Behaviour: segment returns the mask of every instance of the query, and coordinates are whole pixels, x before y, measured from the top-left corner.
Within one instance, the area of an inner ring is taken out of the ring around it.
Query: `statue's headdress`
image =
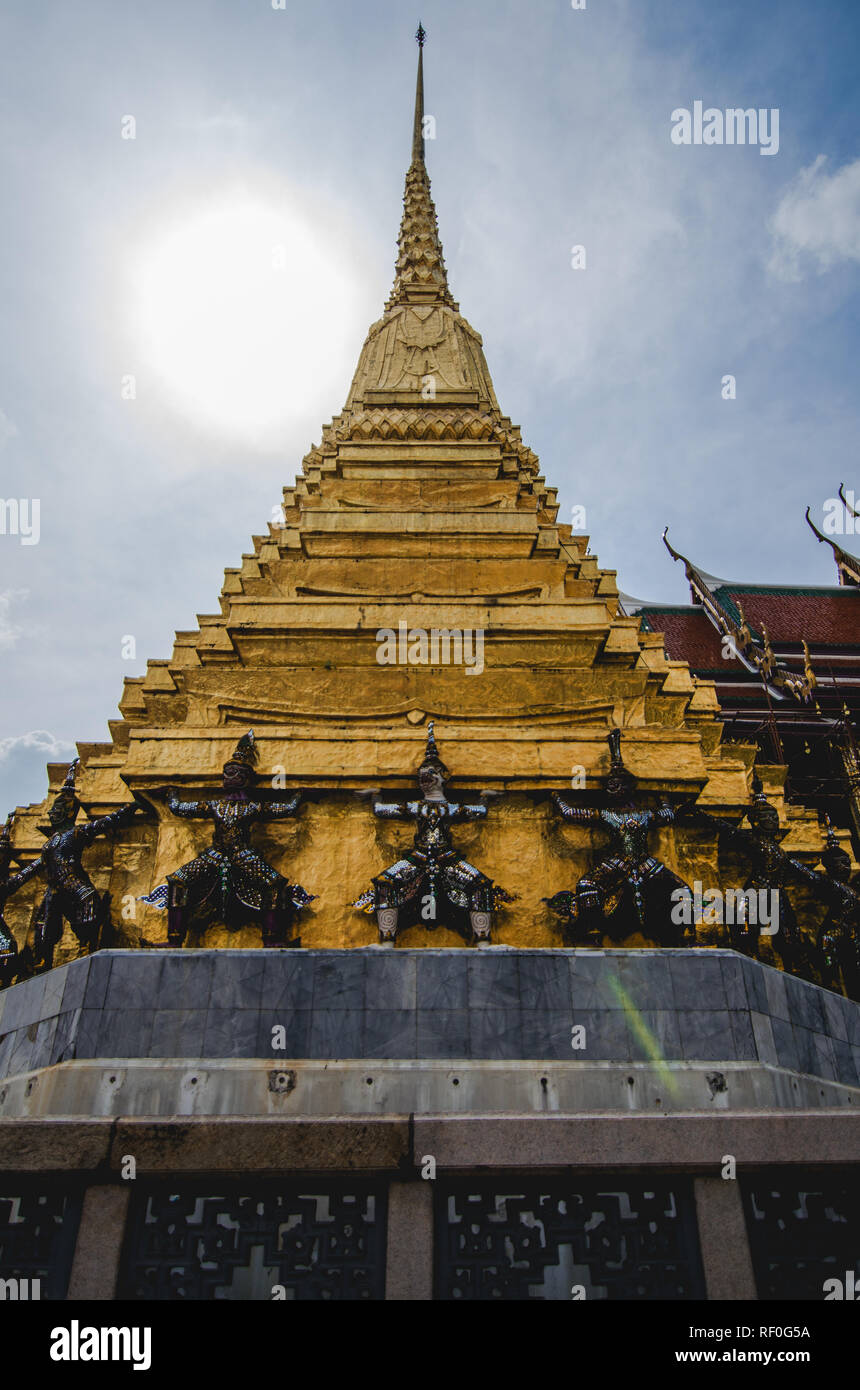
[[[631,795],[637,779],[627,768],[623,760],[620,749],[621,739],[621,731],[617,727],[610,731],[608,738],[610,753],[610,769],[606,785],[607,795],[614,800],[622,799]]]
[[[847,882],[851,873],[851,859],[848,853],[841,846],[831,823],[829,816],[825,816],[826,831],[826,846],[821,856],[821,860],[828,874],[843,882]]]
[[[258,755],[253,730],[249,731],[240,737],[233,752],[225,763],[224,768],[233,765],[243,766],[253,773],[258,759]]]
[[[79,760],[76,758],[69,767],[63,784],[56,796],[48,813],[48,818],[52,825],[68,820],[74,820],[80,805],[76,793],[75,784],[76,772]]]
[[[752,781],[752,806],[746,814],[751,825],[755,828],[774,835],[779,831],[779,814],[775,807],[770,804],[763,789],[763,785],[759,776],[755,774]]]
[[[442,761],[439,755],[434,732],[434,724],[432,720],[429,724],[424,758],[419,769],[419,774],[426,769],[432,768],[440,773],[444,781],[450,777],[449,770]]]

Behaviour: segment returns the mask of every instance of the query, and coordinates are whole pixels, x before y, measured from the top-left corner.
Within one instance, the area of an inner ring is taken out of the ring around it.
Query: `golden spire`
[[[419,20],[419,26],[415,37],[419,46],[419,54],[413,131],[412,160],[413,164],[417,161],[423,163],[425,151],[424,144],[424,98],[423,75],[423,47],[426,40],[426,32]]]
[[[424,114],[423,51],[426,34],[421,25],[416,36],[419,47],[411,162],[407,173],[394,285],[381,318],[369,328],[344,408],[354,416],[349,428],[367,437],[362,431],[417,429],[423,439],[425,431],[459,431],[491,428],[485,411],[501,418],[480,336],[461,315],[449,290],[433,201],[424,160],[424,139],[432,120]],[[403,410],[420,412],[421,418],[403,415]],[[484,423],[479,425],[474,411],[479,413]],[[360,429],[357,415],[364,416]]]
[[[412,161],[406,176],[403,214],[398,241],[395,282],[385,309],[405,303],[424,305],[446,304],[456,308],[448,287],[441,243],[439,237],[436,213],[424,160],[424,125],[423,48],[427,33],[420,24],[416,35],[419,50],[412,146]]]

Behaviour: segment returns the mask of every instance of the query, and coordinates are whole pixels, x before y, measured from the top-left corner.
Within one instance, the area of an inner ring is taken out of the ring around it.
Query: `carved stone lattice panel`
[[[80,1217],[81,1202],[80,1193],[57,1191],[54,1184],[50,1193],[35,1188],[21,1186],[13,1196],[5,1186],[0,1196],[0,1279],[27,1281],[26,1291],[21,1287],[19,1298],[33,1299],[33,1293],[30,1281],[39,1280],[38,1296],[40,1300],[63,1300],[66,1296]]]
[[[860,1291],[860,1195],[856,1169],[819,1173],[811,1172],[770,1174],[742,1179],[745,1214],[759,1300],[817,1301],[826,1298],[825,1281],[836,1279],[846,1288],[852,1281],[845,1276],[853,1275],[853,1288]]]
[[[384,1298],[386,1201],[384,1188],[362,1186],[338,1187],[317,1184],[297,1186],[255,1184],[254,1196],[242,1188],[175,1185],[134,1192],[122,1264],[119,1298],[138,1300],[290,1300],[374,1300]]]
[[[539,1184],[510,1182],[503,1187],[479,1182],[450,1184],[437,1190],[436,1299],[568,1301],[575,1297],[590,1300],[681,1300],[705,1298],[691,1183],[687,1178],[657,1183],[635,1183],[624,1177],[614,1184],[556,1180]]]

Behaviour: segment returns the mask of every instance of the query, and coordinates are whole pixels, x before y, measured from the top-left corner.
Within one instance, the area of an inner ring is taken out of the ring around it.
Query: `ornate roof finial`
[[[836,542],[829,537],[822,534],[810,518],[810,507],[806,508],[806,521],[819,541],[829,545],[837,565],[838,581],[840,585],[860,586],[860,559],[843,550]],[[840,496],[847,509],[848,503],[842,495],[842,485],[840,485]]]
[[[844,488],[844,484],[840,483],[838,494],[839,497],[848,512],[856,519],[860,519],[860,515],[852,504],[848,500],[845,496]]]
[[[729,584],[699,571],[684,555],[676,551],[667,538],[669,528],[665,526],[662,540],[674,560],[683,562],[693,601],[701,606],[723,638],[731,637],[733,644],[733,652],[751,672],[757,672],[775,697],[782,700],[787,692],[799,700],[808,701],[811,697],[811,688],[806,677],[802,678],[782,665],[776,656],[765,627],[761,624],[761,643],[755,638],[747,621],[739,599],[728,594]]]
[[[411,163],[406,176],[403,214],[398,241],[398,252],[394,287],[386,305],[386,310],[402,304],[436,305],[444,303],[456,311],[457,307],[449,290],[444,260],[425,162],[425,132],[423,54],[426,32],[420,24],[416,35],[419,45]]]
[[[802,644],[804,655],[804,673],[808,687],[810,692],[817,687],[817,681],[812,664],[808,644],[806,639],[802,639]]]
[[[413,163],[417,161],[423,164],[424,158],[424,135],[423,131],[424,113],[423,62],[423,47],[426,40],[426,32],[419,20],[419,26],[415,36],[419,46],[419,51],[413,131],[412,158]]]

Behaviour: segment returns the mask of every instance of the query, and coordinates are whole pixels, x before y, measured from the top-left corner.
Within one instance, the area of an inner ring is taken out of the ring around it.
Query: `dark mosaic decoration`
[[[140,900],[168,912],[167,935],[169,946],[181,946],[192,923],[201,928],[219,915],[234,927],[249,918],[261,923],[263,947],[300,945],[300,938],[291,936],[295,915],[314,898],[299,885],[289,883],[251,846],[250,833],[255,823],[279,821],[296,815],[302,795],[294,792],[287,800],[263,802],[248,791],[256,780],[255,765],[258,757],[253,729],[240,738],[234,751],[222,769],[223,794],[203,801],[183,801],[172,786],[152,791],[151,796],[164,797],[169,810],[178,817],[209,819],[214,822],[212,842],[199,856],[175,869],[163,883]]]
[[[134,1300],[272,1300],[274,1285],[282,1285],[288,1300],[381,1300],[384,1296],[386,1207],[383,1187],[331,1188],[318,1186],[259,1188],[253,1197],[238,1188],[215,1196],[204,1190],[185,1187],[180,1193],[167,1187],[134,1194],[125,1246],[119,1297]]]
[[[459,857],[454,847],[450,826],[463,820],[486,819],[488,807],[482,802],[448,801],[445,789],[451,774],[439,756],[432,720],[428,727],[425,757],[417,775],[423,799],[396,803],[374,798],[373,811],[380,818],[415,820],[416,827],[412,851],[380,873],[352,905],[370,914],[376,913],[381,942],[392,944],[403,925],[420,919],[432,931],[437,925],[437,903],[440,898],[447,906],[448,924],[463,933],[468,940],[490,941],[493,911],[514,898],[469,862]]]
[[[543,900],[565,923],[565,938],[571,943],[600,946],[604,929],[616,940],[638,929],[664,946],[680,947],[683,935],[679,929],[673,909],[678,893],[691,894],[688,886],[648,851],[651,832],[678,819],[679,812],[665,803],[657,811],[640,806],[633,797],[637,779],[627,770],[620,752],[620,729],[613,729],[608,736],[611,764],[606,786],[607,809],[573,806],[555,791],[551,796],[564,821],[588,825],[600,825],[609,835],[608,851],[601,854],[594,868],[579,880],[574,890],[565,890]]]
[[[825,1299],[824,1281],[837,1278],[845,1285],[847,1272],[853,1272],[855,1288],[860,1289],[860,1195],[856,1172],[844,1170],[830,1173],[773,1174],[742,1180],[745,1214],[759,1300],[772,1301],[819,1301]]]
[[[49,1194],[35,1189],[24,1188],[16,1195],[0,1194],[0,1279],[40,1280],[39,1294],[40,1300],[63,1300],[66,1296],[80,1216],[80,1194],[53,1191]]]
[[[653,1184],[633,1184],[625,1178],[618,1185],[568,1182],[510,1184],[503,1188],[474,1183],[443,1186],[437,1191],[437,1241],[436,1298],[440,1300],[571,1301],[573,1286],[584,1286],[586,1300],[683,1300],[705,1298],[690,1180]]]

